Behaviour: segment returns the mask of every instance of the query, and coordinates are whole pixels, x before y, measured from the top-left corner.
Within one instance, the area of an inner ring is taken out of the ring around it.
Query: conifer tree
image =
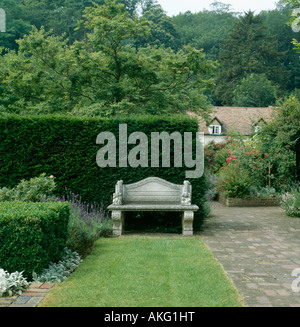
[[[216,78],[216,93],[219,104],[226,105],[233,105],[233,92],[240,83],[243,78],[251,74],[266,74],[268,79],[278,86],[280,96],[280,89],[284,89],[288,74],[280,61],[283,54],[277,50],[278,46],[275,38],[266,34],[266,28],[262,23],[262,19],[260,15],[256,15],[251,11],[249,11],[237,21],[234,28],[229,36],[224,42],[220,56],[219,67]]]

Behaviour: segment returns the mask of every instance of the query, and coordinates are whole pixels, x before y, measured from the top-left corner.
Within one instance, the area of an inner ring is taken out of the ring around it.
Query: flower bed
[[[271,206],[278,206],[279,202],[278,198],[274,197],[253,197],[237,198],[233,198],[227,197],[224,195],[219,195],[219,202],[229,207],[250,207]]]

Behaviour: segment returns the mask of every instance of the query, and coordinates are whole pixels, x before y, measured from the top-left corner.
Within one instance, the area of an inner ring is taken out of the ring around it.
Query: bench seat
[[[108,210],[112,211],[112,210],[133,211],[172,211],[176,212],[187,211],[196,211],[200,208],[196,205],[190,205],[190,206],[171,204],[167,205],[161,204],[127,204],[123,205],[109,205]]]
[[[132,184],[123,184],[123,181],[118,181],[115,187],[115,192],[113,195],[113,202],[107,209],[112,212],[113,230],[113,236],[121,236],[124,230],[125,216],[125,212],[138,211],[157,211],[182,212],[182,232],[184,236],[193,236],[193,226],[194,212],[198,210],[199,206],[191,204],[191,185],[188,181],[184,181],[182,185],[174,184],[157,177],[150,177]]]

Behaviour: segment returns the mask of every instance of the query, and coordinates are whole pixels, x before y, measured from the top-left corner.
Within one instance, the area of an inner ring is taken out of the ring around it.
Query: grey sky
[[[215,1],[213,0],[157,0],[157,1],[167,13],[170,16],[176,15],[180,12],[184,13],[185,11],[198,12],[204,9],[210,9],[209,5]],[[275,9],[277,4],[278,0],[220,0],[218,1],[227,4],[231,4],[233,11],[242,12],[247,11],[250,9],[257,14],[262,10]]]

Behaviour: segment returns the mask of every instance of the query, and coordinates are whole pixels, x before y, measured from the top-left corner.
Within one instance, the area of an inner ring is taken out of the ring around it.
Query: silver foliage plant
[[[11,273],[11,274],[6,271],[2,269],[0,269],[0,297],[7,296],[12,296],[17,294],[20,295],[29,285],[28,281],[22,276],[23,272],[17,272]]]
[[[65,248],[64,253],[61,260],[57,263],[51,263],[47,268],[43,269],[42,273],[38,275],[33,271],[33,282],[41,282],[58,283],[68,278],[71,273],[81,264],[83,260],[80,255],[76,252],[74,252],[67,248]],[[23,272],[19,272],[9,273],[3,269],[0,269],[0,297],[8,296],[19,295],[28,288],[29,284],[25,277],[22,276]]]
[[[68,278],[68,277],[83,261],[81,257],[77,252],[73,252],[69,249],[65,247],[64,252],[61,260],[57,263],[51,263],[47,268],[43,269],[42,273],[38,276],[34,271],[32,275],[34,282],[40,282],[59,283]]]

